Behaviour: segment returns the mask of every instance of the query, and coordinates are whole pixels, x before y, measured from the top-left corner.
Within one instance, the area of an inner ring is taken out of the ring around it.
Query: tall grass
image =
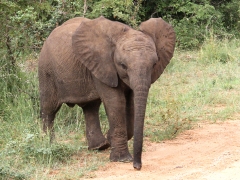
[[[108,161],[109,151],[105,151],[100,153],[95,151],[88,151],[85,136],[85,124],[82,111],[79,107],[70,108],[63,106],[57,116],[55,121],[56,139],[55,143],[50,144],[48,136],[44,136],[41,130],[41,125],[39,117],[39,106],[37,72],[37,68],[29,68],[29,60],[24,60],[19,62],[19,70],[15,72],[0,71],[1,80],[0,85],[1,90],[0,95],[0,175],[0,179],[77,179],[85,175],[92,176],[89,172],[96,169]],[[236,39],[230,41],[226,39],[220,41],[213,36],[206,40],[200,50],[187,52],[187,51],[176,50],[175,56],[161,77],[152,86],[150,90],[146,114],[145,131],[145,138],[158,142],[176,137],[180,132],[193,127],[196,122],[209,121],[213,122],[221,120],[236,119],[237,115],[240,111],[240,55],[240,41]],[[101,108],[100,115],[103,132],[106,133],[108,129],[108,125],[106,116],[102,106]],[[37,59],[30,57],[31,61],[35,63]]]
[[[195,122],[204,121],[210,121],[214,122],[218,120],[235,119],[237,114],[240,112],[240,70],[240,41],[236,39],[230,41],[226,39],[222,40],[217,40],[214,36],[206,39],[203,45],[199,51],[184,52],[176,51],[173,60],[167,68],[165,72],[157,82],[151,87],[146,118],[146,136],[155,141],[161,141],[166,138],[173,138],[180,132],[193,126]]]

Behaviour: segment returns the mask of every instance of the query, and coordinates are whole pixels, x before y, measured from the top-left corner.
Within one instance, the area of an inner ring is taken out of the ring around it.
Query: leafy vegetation
[[[30,1],[26,0],[2,0],[0,4],[1,15],[0,20],[3,26],[1,26],[1,47],[8,51],[8,57],[14,61],[20,55],[34,51],[39,51],[43,42],[49,34],[56,26],[60,25],[65,21],[73,17],[80,16],[91,18],[95,18],[101,15],[113,20],[117,20],[123,22],[137,28],[139,23],[152,17],[161,17],[172,24],[177,32],[178,44],[181,48],[199,47],[205,38],[209,36],[209,30],[214,30],[219,37],[234,36],[239,36],[239,31],[240,25],[239,21],[240,13],[240,2],[237,0],[224,0],[220,2],[212,0],[184,0],[179,1],[173,0],[168,1],[152,0],[128,0],[122,1],[112,0],[77,0],[73,1],[51,0],[34,0]]]
[[[240,14],[239,13],[240,2],[236,0],[229,1],[225,1],[200,0],[196,1],[192,0],[168,1],[153,1],[144,1],[144,5],[143,7],[148,15],[147,18],[150,16],[153,17],[162,17],[173,25],[177,34],[178,46],[182,48],[195,48],[201,45],[205,38],[209,36],[211,31],[214,30],[215,35],[219,37],[224,37],[228,36],[231,37],[236,35],[239,36],[238,28],[240,23],[234,18],[239,18]],[[231,9],[225,9],[226,6]],[[231,21],[229,17],[232,17]]]
[[[177,44],[175,56],[161,77],[151,88],[147,106],[145,128],[145,138],[157,142],[176,137],[181,132],[194,126],[195,122],[204,121],[210,121],[214,122],[220,120],[233,119],[240,110],[240,97],[239,93],[240,85],[240,74],[239,70],[240,58],[239,24],[240,10],[240,0],[200,0],[196,1],[192,0],[180,1],[172,0],[168,1],[138,0],[114,1],[106,0],[77,0],[73,1],[51,0],[1,0],[0,5],[0,19],[1,23],[0,46],[0,90],[0,179],[77,179],[85,175],[92,176],[90,172],[108,161],[109,152],[88,151],[85,139],[85,125],[81,109],[77,107],[70,109],[66,106],[63,106],[57,116],[55,125],[56,133],[56,141],[50,145],[49,137],[42,134],[39,116],[39,106],[37,68],[37,60],[39,51],[45,39],[54,28],[70,18],[78,16],[93,18],[103,15],[108,18],[126,23],[137,29],[139,23],[152,17],[161,17],[173,25],[177,34]],[[107,133],[108,128],[107,118],[102,107],[100,116],[103,133]],[[132,141],[128,144],[132,150]]]

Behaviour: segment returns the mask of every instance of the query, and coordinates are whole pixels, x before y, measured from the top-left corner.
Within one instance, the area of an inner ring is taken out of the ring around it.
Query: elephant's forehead
[[[145,34],[139,31],[135,30],[130,30],[122,36],[117,43],[117,46],[119,46],[119,48],[125,51],[140,50],[149,50],[156,51],[155,44],[151,38]]]
[[[128,41],[122,45],[122,50],[125,51],[149,51],[156,52],[156,49],[154,44],[149,42],[150,41],[141,41],[135,40],[137,41]]]
[[[148,37],[144,35],[138,34],[132,34],[132,36],[129,36],[123,39],[121,43],[121,49],[125,51],[141,50],[142,51],[146,50],[149,51],[156,51],[155,45],[152,40]]]

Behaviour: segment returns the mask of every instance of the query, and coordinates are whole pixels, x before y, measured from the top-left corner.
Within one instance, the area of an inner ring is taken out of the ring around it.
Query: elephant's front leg
[[[83,107],[82,108],[84,113],[86,126],[86,135],[88,143],[89,149],[92,150],[102,150],[107,149],[110,145],[109,143],[102,133],[100,125],[99,116],[99,109],[101,102],[102,101],[98,100],[89,103]]]
[[[128,143],[127,129],[126,120],[126,101],[125,96],[121,88],[111,88],[103,84],[99,85],[99,83],[97,87],[101,87],[98,91],[103,103],[108,117],[109,123],[110,128],[108,134],[108,141],[109,139],[111,145],[111,149],[110,160],[112,161],[116,161],[127,162],[132,161],[132,157],[130,153],[129,154]]]
[[[132,161],[132,157],[130,153],[129,152],[128,145],[127,141],[128,141],[126,118],[125,105],[126,104],[124,99],[119,97],[113,96],[114,97],[105,101],[104,102],[105,109],[109,120],[109,124],[110,128],[108,134],[108,138],[110,142],[111,146],[111,150],[110,159],[112,161],[116,161],[127,162]]]

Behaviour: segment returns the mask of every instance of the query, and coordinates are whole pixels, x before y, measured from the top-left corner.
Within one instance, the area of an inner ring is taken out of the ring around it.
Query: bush
[[[107,0],[103,0],[101,1],[97,1],[94,3],[92,5],[89,12],[85,15],[87,16],[85,17],[94,18],[98,17],[102,15],[112,20],[120,21],[129,25],[136,28],[139,24],[141,21],[140,16],[141,12],[140,8],[143,6],[141,4],[143,0],[135,1],[128,1]]]
[[[147,12],[148,16],[155,17],[161,17],[172,24],[177,34],[177,44],[180,48],[189,49],[195,48],[200,46],[208,34],[210,29],[216,29],[215,33],[220,34],[224,32],[223,20],[223,16],[214,6],[209,3],[211,2],[207,0],[203,0],[197,1],[188,0],[186,1],[146,1],[144,5],[149,7]]]
[[[201,47],[200,52],[200,58],[202,62],[206,64],[218,62],[223,63],[227,63],[233,61],[239,61],[239,48],[238,48],[240,45],[239,41],[237,39],[233,39],[229,40],[228,38],[222,39],[217,38],[217,36],[212,33],[212,35],[208,38],[206,38],[206,39]]]

